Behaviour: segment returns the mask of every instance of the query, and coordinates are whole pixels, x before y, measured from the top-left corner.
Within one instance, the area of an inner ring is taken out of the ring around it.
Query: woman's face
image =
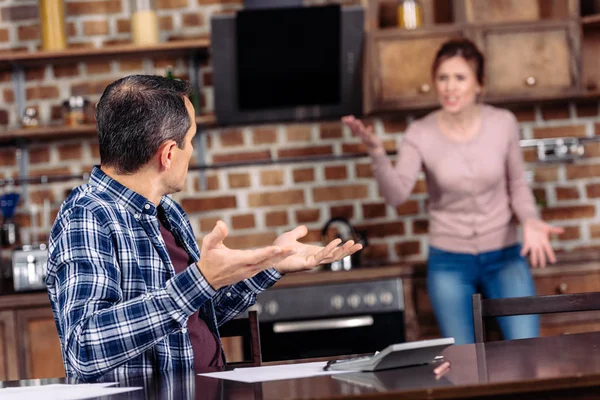
[[[481,86],[478,82],[472,65],[461,56],[455,56],[442,61],[435,73],[435,82],[439,100],[443,109],[451,113],[458,113],[475,104],[477,95],[481,92]]]

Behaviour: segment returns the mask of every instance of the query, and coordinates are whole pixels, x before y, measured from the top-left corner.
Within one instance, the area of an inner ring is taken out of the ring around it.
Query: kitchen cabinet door
[[[14,311],[0,311],[0,380],[15,380],[19,379],[16,337]]]
[[[451,38],[459,37],[463,34],[455,29],[436,29],[421,33],[417,31],[411,33],[399,30],[390,30],[371,33],[367,43],[367,52],[365,81],[365,113],[415,107],[437,106],[437,100],[431,76],[431,65],[437,51],[444,42]]]
[[[539,23],[534,25],[528,24],[520,26],[504,28],[498,27],[482,28],[481,39],[486,57],[486,97],[487,101],[502,100],[524,100],[541,99],[578,92],[579,86],[579,47],[579,41],[575,32],[577,28],[569,23]]]
[[[62,359],[60,343],[56,329],[51,308],[45,307],[16,310],[17,316],[17,328],[20,353],[20,371],[21,379],[32,379],[54,377],[64,377],[65,373]]]
[[[583,85],[586,90],[590,92],[600,93],[600,15],[597,24],[591,24],[583,27]]]

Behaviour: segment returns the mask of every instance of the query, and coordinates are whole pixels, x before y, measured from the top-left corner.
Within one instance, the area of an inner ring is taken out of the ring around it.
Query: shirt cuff
[[[274,268],[270,268],[261,272],[250,279],[245,280],[246,284],[251,291],[258,294],[264,291],[273,285],[284,276]]]
[[[169,310],[177,321],[182,324],[207,301],[214,297],[216,292],[204,277],[196,264],[192,264],[182,272],[167,281],[165,288],[166,292],[173,302],[173,307]]]

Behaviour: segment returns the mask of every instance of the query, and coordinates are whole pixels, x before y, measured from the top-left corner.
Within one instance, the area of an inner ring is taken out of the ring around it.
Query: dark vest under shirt
[[[194,314],[189,317],[187,326],[194,354],[194,367],[196,371],[200,371],[209,367],[222,367],[224,364],[220,342],[216,335],[209,329],[206,323],[200,316],[198,310]],[[183,272],[193,262],[183,247],[178,244],[174,236],[163,224],[159,217],[160,225],[160,231],[164,241],[176,274]]]

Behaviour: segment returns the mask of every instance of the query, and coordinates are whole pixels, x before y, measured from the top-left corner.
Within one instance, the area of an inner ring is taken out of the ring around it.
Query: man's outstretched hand
[[[253,250],[234,250],[224,246],[223,241],[229,232],[225,222],[218,221],[212,232],[204,237],[201,250],[201,257],[197,264],[208,283],[216,290],[224,286],[233,284],[251,277],[264,270],[275,266],[295,253],[295,249],[282,243]]]
[[[288,257],[280,260],[272,266],[282,274],[287,273],[309,270],[321,264],[328,263],[341,259],[362,249],[362,245],[350,240],[340,246],[341,240],[337,238],[325,246],[321,246],[304,244],[297,241],[308,233],[306,226],[299,226],[294,229],[279,236],[274,242],[274,246],[295,251]]]

